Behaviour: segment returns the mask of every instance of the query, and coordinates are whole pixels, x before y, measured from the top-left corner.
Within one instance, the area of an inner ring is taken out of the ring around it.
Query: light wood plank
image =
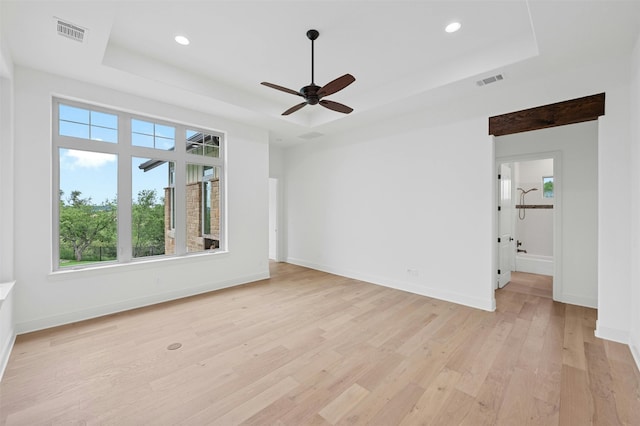
[[[563,365],[561,390],[560,397],[560,425],[566,425],[577,426],[591,424],[593,423],[593,407],[592,398],[590,394],[588,380],[586,372],[569,365]]]
[[[351,409],[369,394],[369,391],[356,383],[351,386],[344,392],[322,409],[319,413],[321,416],[331,424],[335,424]]]
[[[594,337],[596,310],[554,302],[542,291],[552,283],[549,276],[513,274],[517,281],[496,292],[497,311],[486,312],[293,265],[273,263],[272,279],[24,335],[18,336],[0,387],[0,424],[176,424],[319,425],[342,424],[466,425],[525,424],[553,425],[590,424],[637,424],[640,417],[640,375],[627,346]],[[179,350],[166,350],[174,341],[183,344]]]

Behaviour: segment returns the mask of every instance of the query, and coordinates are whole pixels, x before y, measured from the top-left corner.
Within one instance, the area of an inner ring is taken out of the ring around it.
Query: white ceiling
[[[14,63],[216,114],[270,129],[272,140],[283,144],[300,143],[309,132],[329,135],[384,119],[387,115],[421,109],[443,96],[487,90],[476,85],[475,80],[501,72],[510,83],[631,52],[640,28],[640,1],[562,1],[556,0],[450,1],[156,1],[0,1],[2,17],[2,38]],[[313,27],[321,33],[315,44],[315,84],[322,85],[348,72],[356,77],[356,82],[340,92],[326,98],[354,107],[354,112],[347,116],[318,106],[308,106],[286,118],[279,114],[303,99],[259,85],[266,81],[297,90],[311,82],[311,44],[305,32]],[[54,16],[89,30],[84,44],[57,35]],[[460,32],[447,34],[443,28],[453,20],[463,23]],[[191,45],[179,46],[172,38],[180,33],[189,37]]]

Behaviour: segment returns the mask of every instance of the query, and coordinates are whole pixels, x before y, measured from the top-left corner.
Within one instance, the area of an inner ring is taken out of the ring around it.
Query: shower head
[[[534,187],[530,189],[525,191],[525,190],[521,188],[517,188],[517,190],[519,190],[523,192],[523,194],[525,194],[532,191],[537,191],[538,189]]]

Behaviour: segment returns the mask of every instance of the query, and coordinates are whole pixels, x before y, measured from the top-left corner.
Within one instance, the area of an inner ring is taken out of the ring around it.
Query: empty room
[[[349,425],[640,425],[640,2],[634,0],[376,1],[140,1],[96,0],[74,1],[0,0],[0,425],[102,424],[107,425]]]

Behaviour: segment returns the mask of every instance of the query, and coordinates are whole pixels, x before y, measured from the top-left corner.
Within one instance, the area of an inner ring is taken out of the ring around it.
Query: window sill
[[[8,281],[10,282],[0,283],[0,304],[5,300],[11,292],[15,284],[15,281]]]
[[[90,266],[55,270],[49,273],[48,277],[50,281],[60,281],[71,277],[76,278],[84,275],[88,276],[100,274],[100,275],[157,268],[158,264],[166,264],[167,266],[181,264],[188,264],[202,261],[205,258],[226,257],[230,252],[219,250],[214,251],[208,250],[202,252],[194,253],[190,253],[178,256],[134,260],[127,263],[118,263],[98,264]]]

